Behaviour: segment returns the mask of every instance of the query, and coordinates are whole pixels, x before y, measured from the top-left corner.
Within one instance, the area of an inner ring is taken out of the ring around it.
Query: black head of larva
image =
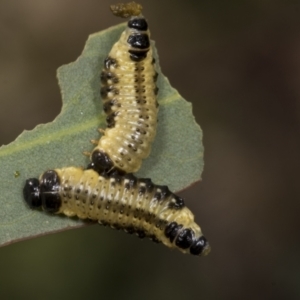
[[[45,211],[52,213],[54,213],[58,211],[61,205],[61,198],[58,192],[60,185],[60,179],[56,171],[52,170],[48,170],[41,176],[40,193],[41,191],[42,206]]]
[[[107,172],[111,170],[114,166],[114,165],[112,161],[107,154],[102,151],[98,150],[94,150],[96,151],[93,151],[91,159],[93,164],[92,167],[95,170],[99,173],[103,172],[103,171]]]
[[[129,21],[128,22],[128,27],[132,29],[135,29],[141,31],[146,31],[148,29],[148,25],[146,20],[143,18],[134,18]]]
[[[25,200],[29,207],[33,209],[38,208],[40,208],[42,205],[42,201],[40,195],[40,189],[39,180],[35,178],[31,178],[26,180],[25,185],[23,189],[23,195]]]

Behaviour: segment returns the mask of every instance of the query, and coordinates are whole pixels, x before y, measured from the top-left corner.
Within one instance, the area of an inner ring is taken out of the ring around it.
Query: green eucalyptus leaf
[[[92,151],[93,145],[88,141],[101,137],[96,128],[106,128],[105,115],[102,110],[99,88],[100,74],[104,60],[113,44],[117,41],[121,33],[125,29],[125,24],[121,24],[90,36],[80,57],[74,62],[63,66],[58,69],[58,78],[63,100],[62,111],[53,122],[39,125],[31,131],[24,131],[15,141],[8,145],[0,147],[0,167],[1,177],[0,188],[1,192],[0,199],[1,206],[0,213],[0,246],[22,239],[84,225],[81,220],[52,215],[39,211],[34,211],[28,208],[24,202],[22,192],[25,180],[29,178],[36,177],[48,169],[72,166],[84,167],[89,163],[89,159],[82,154],[83,151]],[[154,183],[168,185],[173,192],[183,189],[200,179],[203,166],[203,157],[202,134],[200,127],[196,123],[192,114],[192,106],[181,97],[175,89],[171,87],[167,78],[162,75],[158,66],[159,75],[158,84],[159,90],[158,101],[160,105],[158,129],[157,136],[153,145],[151,155],[143,163],[141,170],[136,175],[140,177],[151,177]]]

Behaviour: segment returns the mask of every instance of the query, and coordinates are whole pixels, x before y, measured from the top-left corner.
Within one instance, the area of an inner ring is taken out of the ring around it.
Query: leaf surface
[[[105,118],[100,97],[100,74],[104,61],[112,46],[118,39],[126,24],[121,24],[90,36],[80,57],[74,62],[59,68],[57,75],[62,95],[63,103],[61,112],[53,122],[39,125],[31,131],[24,131],[13,143],[0,147],[0,171],[1,177],[0,188],[1,192],[0,199],[1,206],[0,213],[0,246],[22,239],[84,225],[83,221],[61,216],[55,216],[38,211],[30,210],[24,202],[22,192],[25,180],[29,178],[36,177],[48,169],[72,166],[84,167],[89,163],[89,159],[82,154],[83,151],[91,151],[94,147],[88,141],[101,137],[96,128],[106,128]],[[196,123],[192,114],[192,106],[180,96],[176,90],[170,86],[168,79],[161,74],[156,54],[157,67],[159,72],[158,85],[159,119],[157,136],[153,145],[151,155],[145,160],[137,176],[142,177],[150,177],[154,183],[168,185],[170,189],[175,192],[183,189],[200,179],[203,167],[202,131]]]

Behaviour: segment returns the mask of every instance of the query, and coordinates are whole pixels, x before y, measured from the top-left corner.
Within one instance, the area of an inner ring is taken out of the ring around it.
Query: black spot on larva
[[[111,228],[118,230],[122,229],[122,228],[119,224],[115,223],[111,225]]]
[[[156,71],[154,77],[153,75],[153,80],[156,82],[158,78],[158,73]]]
[[[161,195],[160,191],[156,191],[156,193],[155,193],[153,198],[159,200],[161,199]]]
[[[107,57],[104,61],[104,65],[107,70],[110,69],[111,66],[114,66],[116,69],[117,65],[117,60],[110,57]]]
[[[108,79],[107,76],[107,74],[110,72],[102,71],[100,77],[101,82],[104,84],[106,84]]]
[[[120,183],[122,181],[122,177],[119,173],[118,171],[116,172],[115,172],[110,175],[112,179],[113,178],[114,178],[116,183]]]
[[[60,180],[58,174],[53,170],[48,170],[42,175],[41,179],[41,183],[40,187],[42,203],[43,209],[48,212],[54,213],[58,211],[61,205],[61,199],[58,190],[60,186]]]
[[[156,86],[154,90],[155,95],[157,95],[159,90],[158,86],[157,88]]]
[[[170,223],[167,227],[166,225],[165,232],[165,236],[172,242],[173,242],[178,233],[178,231],[184,226],[180,225],[179,225],[175,222]]]
[[[129,50],[128,52],[130,53],[130,57],[132,61],[139,62],[145,59],[147,56],[148,48],[145,52],[145,50]]]
[[[161,241],[154,235],[150,235],[149,237],[152,241],[156,243],[160,243]]]
[[[172,194],[167,186],[160,186],[161,194],[161,199],[164,199],[168,197]]]
[[[143,18],[135,18],[129,21],[128,22],[128,27],[134,29],[136,29],[142,31],[146,31],[148,29],[148,25],[146,20]]]
[[[194,232],[190,229],[183,229],[179,234],[176,239],[175,244],[180,248],[185,249],[189,248],[192,244],[194,240]]]
[[[100,222],[98,223],[102,225],[105,226],[105,227],[110,225],[107,221],[101,220],[97,221]]]
[[[180,197],[176,195],[173,194],[172,200],[170,202],[168,206],[170,207],[168,208],[175,209],[180,209],[184,207],[185,205],[184,200]]]
[[[35,178],[31,178],[31,179],[26,180],[25,185],[23,189],[23,196],[26,202],[29,206],[31,208],[37,208],[41,207],[42,203],[42,201],[40,195],[40,191],[39,180]]]
[[[130,189],[135,187],[137,183],[137,179],[133,174],[129,173],[124,176],[124,179],[125,185],[124,185],[126,189]]]
[[[95,170],[100,174],[100,173],[109,171],[113,167],[113,163],[112,161],[107,154],[102,151],[98,150],[94,150],[96,151],[93,151],[91,159],[93,164],[92,163],[91,168]]]
[[[109,114],[106,118],[107,125],[110,129],[111,128],[115,126],[115,117],[117,116],[118,112],[113,112]]]
[[[153,56],[151,63],[151,64],[155,64],[156,61],[154,57]]]
[[[112,72],[102,71],[100,77],[102,83],[105,84],[106,84],[108,80],[112,80],[114,84],[115,83],[118,83],[119,81],[118,77]]]
[[[107,96],[109,92],[111,92],[115,95],[118,95],[119,94],[119,90],[113,86],[105,86],[101,88],[100,91],[101,97],[105,99]]]
[[[106,114],[111,112],[112,105],[111,107],[110,102],[111,101],[108,101],[103,104],[103,109]]]
[[[128,37],[127,42],[134,48],[142,49],[146,49],[150,47],[150,42],[148,34],[136,33],[138,34],[133,34]]]
[[[144,185],[140,185],[138,191],[139,194],[145,194],[146,192],[146,187]]]
[[[115,106],[121,107],[119,106],[121,106],[116,99],[112,99],[108,101],[107,101],[103,104],[103,108],[104,112],[108,114],[109,113],[112,111],[112,107]]]
[[[103,86],[105,87],[101,87],[100,92],[100,94],[102,98],[106,98],[109,92],[111,92],[113,88],[112,86]]]
[[[129,226],[129,227],[124,228],[124,231],[129,234],[133,234],[135,231],[134,227]]]
[[[194,255],[200,255],[204,249],[206,246],[207,248],[208,243],[205,237],[204,236],[200,236],[198,240],[196,240],[190,248],[190,253]]]
[[[138,180],[140,181],[140,182],[145,184],[146,190],[149,194],[150,193],[153,191],[154,185],[151,180],[150,178],[143,178]]]
[[[137,230],[136,232],[139,238],[144,238],[146,236],[145,232],[141,229]]]

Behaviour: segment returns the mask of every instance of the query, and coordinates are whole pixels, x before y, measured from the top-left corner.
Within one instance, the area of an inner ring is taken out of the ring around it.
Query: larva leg
[[[95,145],[98,145],[99,141],[100,140],[97,140],[91,139],[90,142]]]
[[[101,128],[98,128],[98,131],[102,134],[104,135],[105,134],[105,130]]]

